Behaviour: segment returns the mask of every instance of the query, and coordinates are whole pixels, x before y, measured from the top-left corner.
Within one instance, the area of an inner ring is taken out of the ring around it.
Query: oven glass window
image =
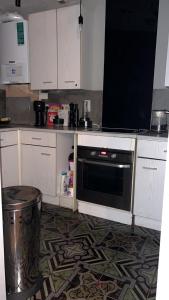
[[[124,178],[124,169],[114,168],[116,167],[108,166],[94,165],[85,163],[84,168],[83,177],[83,181],[84,189],[95,191],[107,194],[117,195],[118,196],[122,196],[124,191],[123,192]]]

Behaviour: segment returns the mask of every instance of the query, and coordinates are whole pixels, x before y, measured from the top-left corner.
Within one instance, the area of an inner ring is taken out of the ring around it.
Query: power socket
[[[84,100],[85,104],[85,108],[86,107],[88,112],[91,112],[91,100]]]
[[[48,98],[48,92],[43,92],[39,91],[39,100],[47,100]]]

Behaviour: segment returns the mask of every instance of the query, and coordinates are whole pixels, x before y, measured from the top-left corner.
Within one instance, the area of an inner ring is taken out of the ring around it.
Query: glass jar
[[[161,132],[167,131],[167,113],[169,113],[165,110],[153,110],[152,112],[151,125],[151,129],[152,131]]]

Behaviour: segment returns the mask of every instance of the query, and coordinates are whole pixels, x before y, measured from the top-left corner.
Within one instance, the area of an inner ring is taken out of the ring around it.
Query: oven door
[[[104,161],[106,162],[101,161],[86,159],[78,158],[77,163],[77,199],[89,202],[111,207],[129,211],[131,210],[131,197],[132,175],[132,164],[125,164],[115,163]]]

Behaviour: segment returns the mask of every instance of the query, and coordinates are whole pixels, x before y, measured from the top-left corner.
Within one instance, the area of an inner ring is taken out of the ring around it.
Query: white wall
[[[3,228],[2,211],[2,203],[1,186],[1,171],[0,173],[0,298],[1,300],[5,300],[6,298],[6,293],[5,276],[4,258],[4,251],[3,234]],[[1,163],[0,165],[0,171],[1,169]]]
[[[163,208],[162,217],[161,236],[160,247],[159,266],[158,271],[157,292],[156,299],[159,300],[163,300],[168,299],[169,292],[168,289],[168,279],[169,259],[169,140],[168,143],[167,160],[166,167],[165,184],[164,189]]]
[[[154,83],[154,89],[160,89],[164,88],[165,80],[166,66],[167,52],[168,44],[169,24],[169,0],[159,0],[159,7],[158,28],[157,33],[156,54],[155,62]]]
[[[104,62],[105,26],[105,14],[106,0],[82,0],[82,6],[83,4],[82,11],[84,22],[82,32],[82,62],[81,60],[82,66],[82,88],[89,90],[103,90],[103,84]]]

